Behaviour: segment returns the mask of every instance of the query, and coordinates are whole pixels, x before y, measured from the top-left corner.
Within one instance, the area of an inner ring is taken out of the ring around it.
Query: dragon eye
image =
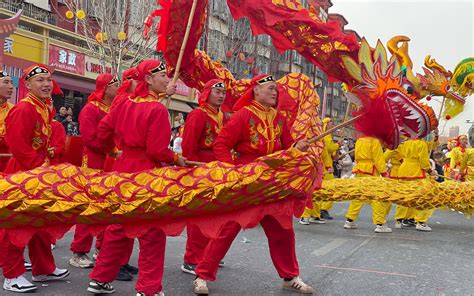
[[[412,94],[414,93],[413,88],[413,86],[409,84],[403,84],[403,88],[407,91],[408,94]]]

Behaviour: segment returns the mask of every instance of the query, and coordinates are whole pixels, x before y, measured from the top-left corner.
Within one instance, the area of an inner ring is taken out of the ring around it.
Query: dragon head
[[[371,49],[367,41],[362,39],[357,62],[348,56],[341,56],[345,68],[358,84],[350,86],[350,91],[360,99],[364,116],[356,123],[356,128],[361,132],[369,136],[373,136],[381,140],[386,147],[393,149],[399,145],[401,137],[418,138],[425,137],[429,132],[437,127],[438,122],[432,109],[426,105],[420,102],[419,88],[413,75],[408,78],[396,55],[392,55],[390,59],[387,58],[387,52],[382,43],[378,41],[375,49]]]
[[[443,117],[447,119],[452,118],[462,112],[467,97],[473,93],[474,71],[474,58],[468,58],[461,61],[455,68],[454,74],[450,71],[447,70],[428,55],[425,59],[425,67],[423,67],[424,75],[417,74],[422,88],[422,96],[439,96],[445,98]]]

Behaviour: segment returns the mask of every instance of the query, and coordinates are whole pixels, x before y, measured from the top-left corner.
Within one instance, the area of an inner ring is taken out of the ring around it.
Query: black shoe
[[[225,262],[224,261],[220,261],[219,263],[219,267],[223,267],[225,264]]]
[[[333,218],[334,217],[330,216],[329,212],[325,210],[321,210],[320,213],[321,218],[327,220],[333,220]]]
[[[91,293],[98,294],[111,294],[115,292],[115,290],[113,286],[109,283],[101,283],[93,280],[93,281],[90,282],[87,291]]]
[[[183,263],[181,267],[181,269],[184,273],[193,274],[191,275],[196,275],[195,270],[195,269],[197,265],[191,264]]]
[[[415,227],[416,225],[416,223],[415,223],[410,220],[403,220],[401,224],[402,224],[402,227],[407,227],[405,228],[411,227]]]
[[[125,268],[129,273],[131,273],[133,275],[137,275],[139,270],[138,269],[137,267],[132,266],[128,264],[125,265],[121,267]]]
[[[133,280],[133,276],[132,275],[125,267],[121,267],[119,273],[116,278],[116,280],[121,281],[129,281]]]

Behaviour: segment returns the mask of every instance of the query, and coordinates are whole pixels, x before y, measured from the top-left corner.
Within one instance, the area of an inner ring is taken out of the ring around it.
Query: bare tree
[[[85,11],[86,15],[83,19],[76,18],[76,33],[83,34],[86,38],[87,44],[93,56],[99,59],[104,67],[109,63],[112,67],[114,73],[121,73],[123,66],[134,66],[142,60],[150,57],[155,54],[155,50],[157,38],[156,34],[151,34],[149,39],[143,38],[143,23],[145,18],[154,10],[158,8],[155,0],[68,0],[64,2],[71,11],[76,12],[81,9]],[[153,32],[156,28],[152,28]]]

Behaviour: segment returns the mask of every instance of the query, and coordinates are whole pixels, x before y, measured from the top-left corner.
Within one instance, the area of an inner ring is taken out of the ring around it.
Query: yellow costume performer
[[[355,178],[376,177],[382,175],[386,176],[386,166],[381,143],[378,139],[371,137],[362,137],[357,140],[355,147],[355,158],[356,164],[353,171],[356,175]],[[389,202],[372,201],[372,213],[373,223],[376,224],[375,232],[382,233],[389,233],[393,231],[385,225],[386,221],[385,219],[390,209],[392,203]],[[353,229],[357,227],[354,221],[356,220],[359,213],[364,204],[364,202],[353,200],[350,205],[346,214],[346,221],[344,227],[346,229]]]
[[[333,220],[332,219],[327,212],[332,206],[333,202],[313,202],[313,208],[305,208],[304,212],[301,217],[299,223],[303,225],[309,225],[310,223],[321,224],[325,224],[325,219],[327,216],[329,220]],[[333,163],[332,156],[339,148],[339,144],[333,142],[331,135],[328,135],[323,138],[324,148],[322,152],[321,157],[323,165],[323,180],[330,180],[334,179],[333,170]],[[323,118],[323,133],[327,130],[328,125],[331,121],[331,118]],[[326,216],[321,218],[321,210],[326,210]]]
[[[460,171],[462,178],[465,181],[474,181],[474,148],[468,148],[464,154],[463,158],[461,162]]]
[[[324,149],[322,155],[322,159],[324,167],[324,175],[323,180],[331,180],[335,178],[333,174],[334,170],[333,165],[333,156],[339,149],[341,146],[333,141],[332,135],[328,135],[323,138],[324,145]],[[332,218],[328,212],[333,207],[333,202],[321,202],[321,214],[322,218],[332,220]],[[325,118],[323,121],[323,131],[326,131],[329,123],[331,122],[331,118]]]
[[[416,139],[412,140],[408,140],[398,148],[403,159],[403,161],[398,172],[398,179],[405,180],[412,182],[416,182],[416,180],[424,179],[428,177],[427,173],[431,173],[431,167],[429,157],[429,151],[430,144],[422,140]],[[433,211],[431,210],[415,210],[414,216],[416,223],[416,229],[422,231],[431,231],[431,228],[426,224],[427,220],[431,215]]]
[[[462,135],[457,138],[457,146],[453,148],[453,149],[450,153],[450,169],[451,167],[450,176],[452,178],[459,179],[460,167],[462,159],[466,149],[467,143],[467,137],[466,135]]]

